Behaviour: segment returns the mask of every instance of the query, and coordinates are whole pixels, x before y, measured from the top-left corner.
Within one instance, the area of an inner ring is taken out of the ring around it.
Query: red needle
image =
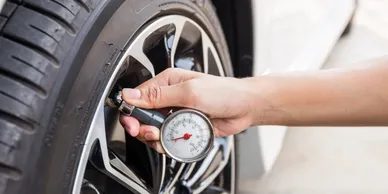
[[[192,137],[192,134],[186,133],[181,137],[171,139],[175,141],[181,139],[183,139],[187,140],[190,139],[191,135]]]

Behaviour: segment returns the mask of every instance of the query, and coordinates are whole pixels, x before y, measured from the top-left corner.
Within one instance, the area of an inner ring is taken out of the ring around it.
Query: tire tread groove
[[[32,24],[29,24],[30,27],[42,33],[51,38],[57,43],[59,43],[54,37],[47,32],[39,28]]]
[[[65,9],[67,10],[74,15],[76,14],[72,12],[74,11],[72,11],[62,3],[57,1],[58,0],[50,0],[53,2],[61,6]]]
[[[90,9],[86,3],[81,0],[74,0],[74,2],[75,2],[79,5],[89,13],[90,11]]]
[[[21,179],[22,174],[20,170],[16,168],[0,162],[0,174],[3,174],[11,179],[16,181]]]
[[[0,119],[1,119],[7,122],[13,123],[13,124],[18,126],[26,132],[29,133],[34,132],[33,124],[19,117],[13,115],[5,111],[0,110]]]
[[[18,102],[24,105],[29,108],[30,108],[32,107],[23,101],[19,99],[18,99],[15,97],[7,93],[0,90],[0,94],[4,95],[5,96]]]
[[[30,4],[24,4],[24,8],[25,7],[32,10],[44,15],[49,18],[53,20],[58,23],[68,31],[69,33],[74,34],[76,33],[76,31],[73,26],[64,19],[55,15],[56,14],[51,13],[48,11],[41,8],[41,7]]]
[[[15,42],[24,46],[39,53],[40,54],[44,57],[51,61],[52,63],[56,64],[57,67],[59,63],[59,62],[57,58],[50,53],[46,51],[38,46],[28,42],[22,39],[11,34],[3,34],[3,38],[5,38],[11,41]]]
[[[38,95],[42,97],[46,97],[47,93],[45,89],[35,83],[34,83],[26,78],[9,71],[2,69],[0,69],[0,76],[8,77],[8,78],[13,80],[25,86],[30,88],[35,91]]]
[[[22,59],[21,59],[18,57],[13,55],[10,57],[30,67],[41,73],[43,75],[45,75],[45,72],[42,71],[38,68]]]

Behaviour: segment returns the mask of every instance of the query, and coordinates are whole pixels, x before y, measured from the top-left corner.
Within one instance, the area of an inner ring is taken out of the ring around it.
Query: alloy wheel
[[[211,39],[200,25],[194,21],[186,17],[178,15],[171,15],[158,18],[149,22],[142,27],[127,44],[127,48],[123,53],[106,86],[93,117],[78,166],[73,188],[73,194],[124,193],[234,193],[235,187],[235,164],[234,141],[233,136],[222,138],[217,138],[214,146],[207,157],[200,162],[189,164],[180,163],[154,151],[147,146],[126,134],[118,122],[118,112],[104,105],[105,101],[112,91],[120,90],[125,87],[135,87],[164,70],[171,67],[197,71],[216,75],[224,76],[223,66]]]

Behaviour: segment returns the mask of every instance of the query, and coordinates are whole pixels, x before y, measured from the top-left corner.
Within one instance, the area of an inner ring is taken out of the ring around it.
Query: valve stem
[[[121,105],[122,101],[123,101],[121,97],[122,93],[123,92],[119,91],[115,93],[107,98],[106,97],[105,104],[106,105],[109,107],[113,108],[117,108]]]
[[[118,110],[124,114],[129,115],[131,115],[133,111],[135,108],[135,106],[128,104],[121,98],[123,92],[119,91],[118,92],[111,96],[106,99],[105,104],[110,107],[113,108],[118,108]]]

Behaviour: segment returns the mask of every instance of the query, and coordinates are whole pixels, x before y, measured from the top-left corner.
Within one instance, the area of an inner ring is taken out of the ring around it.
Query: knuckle
[[[170,68],[172,67],[168,68],[163,72],[166,74],[170,74],[176,72],[176,68]]]
[[[158,74],[157,76],[163,77],[164,80],[167,80],[167,83],[170,83],[170,79],[175,75],[177,74],[176,72],[176,68],[171,68],[171,67]]]
[[[161,88],[159,87],[152,87],[148,88],[148,93],[147,91],[148,97],[148,99],[151,104],[154,105],[161,100],[162,92]]]
[[[168,76],[166,77],[174,75],[178,73],[180,69],[176,68],[172,68],[170,67],[166,69],[160,74],[164,74],[161,76]]]

